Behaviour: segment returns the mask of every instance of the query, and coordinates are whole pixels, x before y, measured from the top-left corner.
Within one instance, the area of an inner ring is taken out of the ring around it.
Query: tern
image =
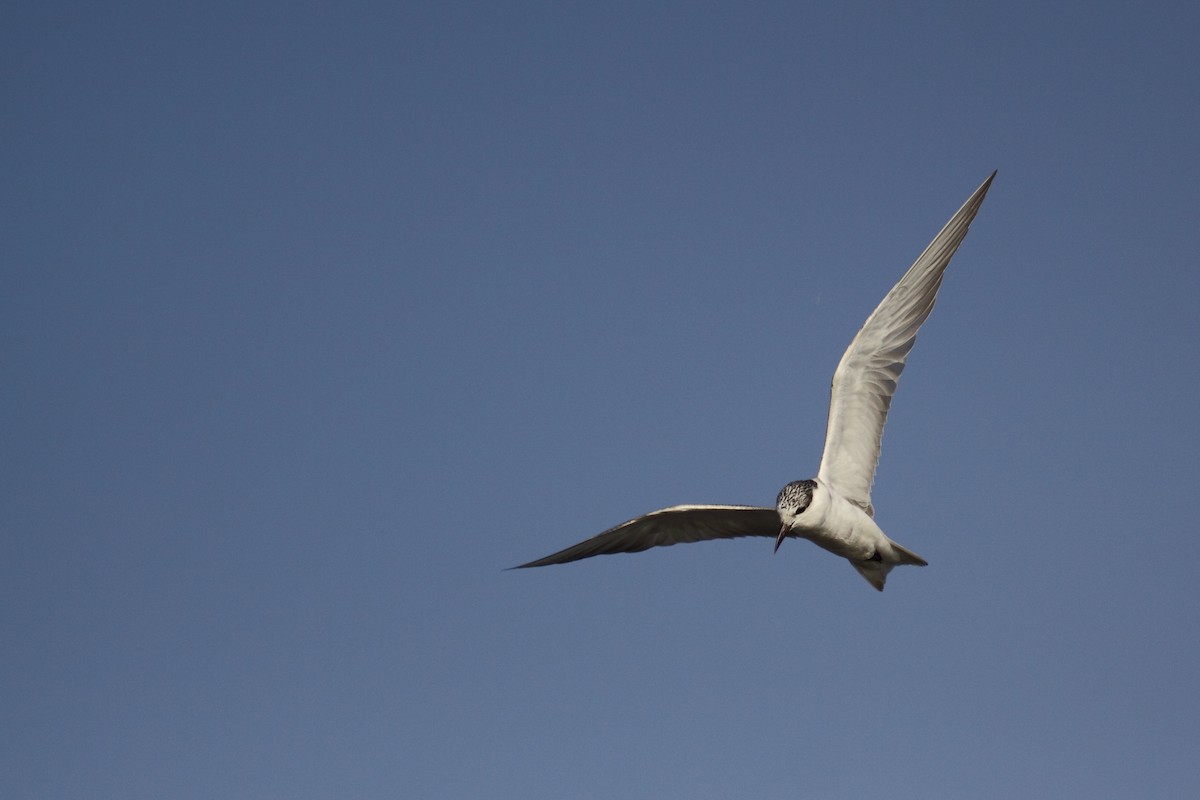
[[[678,505],[654,511],[623,523],[575,545],[514,569],[566,563],[602,554],[641,552],[655,546],[749,536],[774,537],[776,553],[785,538],[803,538],[846,560],[878,591],[883,591],[888,574],[897,565],[927,566],[926,560],[889,538],[875,521],[870,495],[879,458],[883,430],[892,398],[919,329],[932,311],[945,269],[964,238],[994,178],[994,171],[958,210],[867,319],[840,360],[833,376],[825,445],[816,478],[787,483],[779,493],[774,508],[733,505]]]

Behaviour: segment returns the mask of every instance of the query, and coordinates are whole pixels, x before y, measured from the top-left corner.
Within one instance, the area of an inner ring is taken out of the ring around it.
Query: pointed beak
[[[789,531],[789,527],[786,523],[781,526],[780,531],[776,539],[774,550],[773,552],[777,552],[784,539],[785,539]]]

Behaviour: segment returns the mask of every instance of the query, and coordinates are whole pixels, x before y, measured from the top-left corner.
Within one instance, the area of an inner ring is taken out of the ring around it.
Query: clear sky
[[[1200,328],[1200,63],[1197,4],[1179,3],[834,3],[8,3],[0,20],[2,264],[0,300],[0,797],[24,798],[1180,798],[1200,792],[1200,602],[1195,576]],[[741,540],[674,547],[535,570],[504,571],[654,508],[690,501],[771,505],[781,485],[816,473],[833,368],[859,325],[946,220],[994,168],[1000,173],[948,275],[894,401],[874,494],[878,522],[931,566],[897,569],[880,595],[842,561],[802,541]]]

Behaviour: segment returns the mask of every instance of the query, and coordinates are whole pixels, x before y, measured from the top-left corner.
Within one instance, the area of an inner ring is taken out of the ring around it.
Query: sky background
[[[1200,245],[1200,11],[1195,3],[834,3],[7,3],[0,18],[2,270],[0,297],[0,795],[6,798],[271,798],[1190,797],[1200,790],[1200,602],[1196,582]],[[820,458],[831,373],[857,327],[954,211],[994,168],[1000,172],[945,282],[893,403],[873,498],[882,528],[931,564],[896,570],[880,595],[842,561],[802,541],[743,540],[682,546],[529,571],[503,572],[654,508],[691,501],[771,505],[784,482],[813,476]]]

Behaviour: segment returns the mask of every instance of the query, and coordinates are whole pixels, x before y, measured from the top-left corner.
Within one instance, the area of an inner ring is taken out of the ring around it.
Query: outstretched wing
[[[994,178],[994,171],[962,206],[867,319],[841,359],[833,377],[826,441],[817,479],[872,515],[870,496],[888,410],[900,376],[919,329],[932,310],[945,269],[966,234]]]
[[[548,556],[519,566],[513,569],[565,563],[597,555],[640,552],[653,547],[709,540],[750,536],[777,537],[781,521],[775,509],[744,506],[716,505],[680,505],[655,511],[614,527],[580,543]]]

